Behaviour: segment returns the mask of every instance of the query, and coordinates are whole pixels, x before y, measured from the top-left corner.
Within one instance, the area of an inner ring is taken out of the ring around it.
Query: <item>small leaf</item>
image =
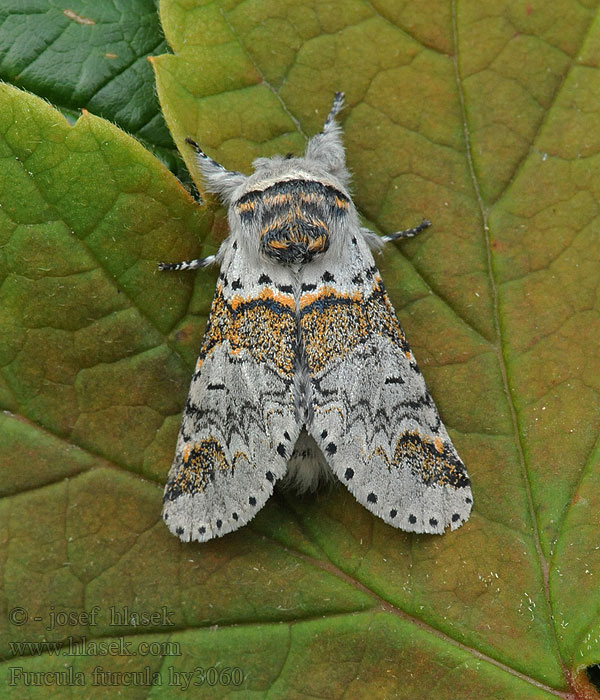
[[[159,108],[148,58],[169,50],[160,29],[155,0],[121,0],[117,3],[86,0],[57,5],[46,0],[6,0],[0,10],[0,78],[48,99],[73,121],[82,108],[110,120],[141,140],[171,167],[177,170],[179,159]]]

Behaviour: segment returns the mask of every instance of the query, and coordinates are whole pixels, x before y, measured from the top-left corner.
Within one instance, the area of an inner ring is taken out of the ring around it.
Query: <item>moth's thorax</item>
[[[269,180],[256,183],[254,187],[234,201],[233,206],[243,224],[258,232],[260,251],[265,255],[283,264],[291,265],[308,263],[316,256],[328,250],[333,226],[342,223],[347,218],[351,204],[349,197],[332,184],[302,177],[298,174],[273,181]]]

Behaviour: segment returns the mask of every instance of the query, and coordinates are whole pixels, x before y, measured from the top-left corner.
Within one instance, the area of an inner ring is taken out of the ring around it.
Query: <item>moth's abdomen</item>
[[[278,182],[263,190],[253,190],[245,194],[236,202],[235,206],[243,223],[258,223],[261,253],[284,264],[304,264],[310,262],[314,257],[327,251],[330,243],[331,225],[348,213],[349,201],[347,196],[332,186],[314,180],[295,179]]]

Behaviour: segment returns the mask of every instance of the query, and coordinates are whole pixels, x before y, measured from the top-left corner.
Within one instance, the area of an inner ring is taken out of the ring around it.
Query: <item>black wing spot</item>
[[[251,506],[255,506],[256,504],[256,498],[252,496],[250,496],[249,499],[249,503]]]
[[[239,278],[232,282],[232,289],[236,290],[242,288],[243,286]]]
[[[176,534],[179,535],[183,535],[184,533],[184,528],[180,526],[176,528]]]
[[[436,527],[438,524],[438,520],[435,518],[430,518],[429,523],[432,527]]]
[[[317,287],[317,285],[310,283],[303,283],[301,286],[301,290],[302,292],[309,291],[314,291]]]
[[[364,281],[362,275],[358,274],[352,278],[352,283],[356,285],[362,285]]]
[[[452,521],[455,522],[459,520],[460,519],[460,515],[458,513],[454,513],[452,516]]]
[[[347,481],[353,478],[354,474],[354,470],[351,468],[347,468],[344,475]]]
[[[284,438],[289,441],[291,440],[289,433],[286,430],[284,433]]]
[[[326,451],[331,455],[335,454],[337,451],[337,446],[332,442],[330,442],[326,447]]]
[[[206,530],[207,529],[203,526],[202,526],[198,528],[199,535],[200,534],[205,534]]]
[[[466,497],[465,500],[466,503],[472,503],[472,499],[470,497]]]
[[[324,439],[327,437],[328,433],[328,431],[327,430],[323,430],[321,434],[321,438]]]
[[[220,529],[222,525],[222,520],[218,519],[216,522],[216,527]]]
[[[357,245],[357,239],[354,237],[352,237],[351,242],[353,245]]]
[[[282,292],[283,293],[292,294],[293,292],[293,287],[290,285],[278,285],[278,290]]]
[[[277,448],[277,452],[283,457],[286,457],[286,448],[284,444],[282,443],[280,443]]]
[[[395,518],[397,514],[397,510],[396,509],[392,509],[390,512],[390,518]]]
[[[234,241],[232,245],[233,250],[237,250],[238,246],[237,241]]]
[[[264,274],[261,274],[258,280],[258,284],[269,284],[273,281],[271,279],[268,275]]]
[[[267,471],[265,476],[269,482],[273,482],[274,478],[274,476],[272,472],[271,471]]]
[[[403,384],[405,383],[402,377],[396,376],[386,377],[384,384]]]
[[[415,524],[417,521],[416,515],[410,514],[408,518],[408,519],[411,524]]]
[[[169,517],[167,512],[166,511],[163,515],[163,518],[165,522],[168,520],[168,516]]]
[[[232,514],[232,518],[236,521],[240,518],[239,517],[236,511]]]
[[[322,280],[325,282],[335,282],[335,278],[334,275],[327,271],[325,272],[324,272],[322,276]]]
[[[371,492],[372,493],[369,493],[367,497],[367,501],[373,503],[377,503],[377,495]]]

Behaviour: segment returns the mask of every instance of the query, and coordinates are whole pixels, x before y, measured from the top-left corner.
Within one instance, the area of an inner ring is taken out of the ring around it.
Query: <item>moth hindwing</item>
[[[322,131],[310,139],[303,157],[278,157],[256,159],[252,175],[229,171],[208,157],[195,142],[196,162],[209,190],[217,193],[228,207],[230,233],[215,257],[159,266],[165,270],[195,269],[216,262],[220,267],[219,280],[184,411],[174,459],[165,488],[163,518],[171,531],[185,541],[203,541],[232,532],[249,521],[268,500],[275,482],[284,478],[301,490],[314,487],[320,476],[333,473],[365,507],[394,527],[420,533],[442,533],[446,527],[457,528],[470,516],[472,498],[469,478],[433,402],[385,290],[371,251],[394,239],[413,236],[430,223],[381,238],[361,226],[347,187],[349,179],[336,116],[342,105],[343,94],[338,92]]]

